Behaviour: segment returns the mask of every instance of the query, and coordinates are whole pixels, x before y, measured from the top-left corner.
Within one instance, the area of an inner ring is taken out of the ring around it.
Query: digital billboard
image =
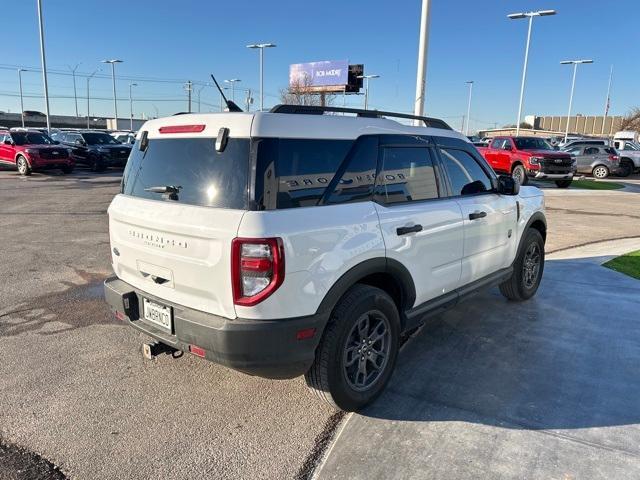
[[[289,84],[291,88],[310,87],[321,90],[325,88],[330,91],[332,87],[340,87],[341,91],[349,82],[349,69],[348,60],[342,61],[324,61],[294,64],[290,65],[289,80]]]

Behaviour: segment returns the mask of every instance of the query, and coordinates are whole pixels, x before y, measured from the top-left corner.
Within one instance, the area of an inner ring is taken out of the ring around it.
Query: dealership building
[[[611,137],[618,131],[620,131],[624,116],[589,116],[578,115],[569,117],[569,135],[602,136]],[[520,135],[547,136],[564,135],[567,123],[567,116],[545,116],[527,115],[524,121],[533,127],[534,130],[521,128]],[[480,130],[477,134],[482,137],[487,136],[514,135],[516,130],[513,126],[509,128],[504,128]]]

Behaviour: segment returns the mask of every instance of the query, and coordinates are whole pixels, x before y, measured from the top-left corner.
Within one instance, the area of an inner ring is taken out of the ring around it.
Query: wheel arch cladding
[[[396,260],[381,257],[367,260],[353,267],[342,275],[328,291],[318,308],[317,313],[329,313],[333,310],[340,299],[352,286],[359,283],[376,287],[388,293],[394,301],[402,318],[402,313],[413,306],[416,294],[414,282],[408,269]]]

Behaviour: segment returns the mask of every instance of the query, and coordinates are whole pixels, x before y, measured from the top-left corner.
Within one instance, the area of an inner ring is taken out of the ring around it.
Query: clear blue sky
[[[411,111],[414,97],[420,8],[420,0],[301,1],[269,0],[199,1],[43,0],[48,70],[62,71],[82,61],[77,71],[83,75],[102,66],[104,75],[111,71],[99,62],[103,58],[121,58],[125,62],[117,66],[120,116],[128,116],[128,87],[132,77],[206,82],[211,71],[220,79],[240,77],[242,87],[258,90],[258,53],[244,48],[251,42],[275,42],[279,47],[266,51],[265,102],[268,107],[278,102],[278,93],[288,82],[288,64],[333,59],[365,64],[366,72],[382,75],[371,83],[371,108]],[[559,15],[534,19],[534,24],[524,114],[566,114],[572,67],[559,65],[560,59],[593,58],[596,63],[579,67],[573,111],[587,115],[603,113],[610,65],[615,65],[610,114],[622,114],[639,103],[640,1],[617,0],[614,8],[599,0],[433,0],[426,109],[429,115],[442,117],[458,128],[466,108],[467,80],[475,80],[471,129],[515,122],[527,26],[526,20],[507,20],[507,13],[554,8]],[[2,17],[3,54],[0,63],[0,110],[19,111],[17,76],[14,66],[36,67],[40,66],[36,0],[4,0]],[[155,107],[161,115],[186,110],[186,96],[181,83],[161,83],[136,80],[134,112],[155,115]],[[52,113],[70,114],[74,113],[72,77],[49,74],[50,94],[54,97],[51,102]],[[92,115],[112,115],[110,78],[105,76],[91,82]],[[26,95],[42,95],[41,76],[38,72],[24,72],[24,87]],[[218,108],[218,94],[209,86],[201,91],[202,111]],[[86,79],[77,77],[80,116],[86,113]],[[42,98],[26,98],[25,109],[44,110]],[[362,106],[362,96],[348,98],[347,105]]]

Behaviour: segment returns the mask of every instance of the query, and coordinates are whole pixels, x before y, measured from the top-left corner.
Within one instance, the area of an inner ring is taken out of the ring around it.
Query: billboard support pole
[[[422,0],[420,33],[417,72],[416,89],[414,108],[414,114],[418,116],[423,116],[426,91],[427,52],[428,48],[431,0]],[[419,124],[415,120],[414,124]]]

